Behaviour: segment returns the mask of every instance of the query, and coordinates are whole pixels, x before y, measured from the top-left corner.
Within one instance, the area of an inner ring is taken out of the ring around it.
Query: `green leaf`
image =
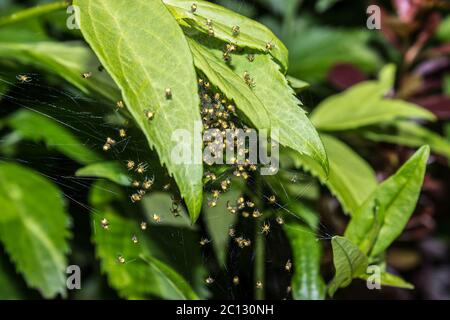
[[[450,17],[447,16],[440,24],[438,29],[436,33],[438,39],[442,41],[450,41]]]
[[[351,63],[366,72],[372,72],[376,70],[380,64],[380,60],[376,54],[367,45],[371,35],[369,31],[318,26],[307,22],[307,17],[301,16],[296,20],[291,28],[290,34],[286,34],[282,39],[289,49],[289,74],[301,78],[308,82],[317,82],[325,79],[330,69],[335,65],[339,63]]]
[[[318,178],[321,182],[327,186],[330,190],[338,199],[346,213],[351,214],[355,213],[359,207],[375,189],[378,185],[374,171],[366,161],[344,143],[330,135],[322,134],[321,137],[327,153],[329,162],[330,170],[328,175],[319,167],[307,158],[303,157],[296,157],[297,166],[300,166]]]
[[[298,93],[299,93],[309,88],[310,86],[310,84],[304,81],[288,75],[287,77],[286,77],[288,81],[290,86]]]
[[[66,277],[65,272],[67,264],[66,254],[69,250],[68,239],[70,235],[68,228],[70,224],[70,219],[64,209],[61,193],[54,185],[37,173],[29,169],[20,166],[16,164],[2,163],[0,167],[0,207],[2,208],[0,216],[0,239],[17,269],[23,276],[29,287],[37,289],[46,298],[55,298],[58,294],[65,295],[66,291]]]
[[[390,76],[386,75],[386,69],[381,72],[379,81],[367,81],[356,85],[344,92],[330,97],[326,99],[316,108],[311,116],[311,120],[318,129],[328,131],[350,130],[362,127],[405,118],[412,119],[435,120],[435,116],[429,111],[411,103],[395,99],[387,99],[383,97],[391,87],[386,85],[390,83]]]
[[[367,254],[371,257],[375,257],[381,253],[399,236],[414,210],[420,193],[429,154],[429,146],[423,146],[392,176],[379,185],[376,189],[353,216],[346,230],[345,235],[348,239],[359,246],[363,252]]]
[[[142,259],[147,263],[148,263],[151,268],[160,273],[161,277],[164,277],[170,286],[171,285],[173,287],[174,291],[178,292],[179,296],[183,299],[192,300],[198,300],[199,298],[190,286],[188,282],[179,274],[175,271],[169,266],[155,258],[149,256],[145,256],[141,255]]]
[[[384,142],[412,147],[419,147],[426,144],[430,146],[432,151],[437,154],[444,156],[450,159],[450,142],[443,137],[413,122],[401,121],[396,121],[389,124],[389,129],[393,129],[393,133],[391,130],[382,130],[372,131],[368,130],[363,132],[363,136],[366,138],[376,142]]]
[[[150,222],[150,224],[166,226],[171,226],[181,228],[195,229],[195,225],[191,224],[190,220],[187,214],[184,209],[180,204],[179,208],[179,212],[180,216],[176,217],[174,215],[171,211],[173,201],[171,197],[168,193],[156,192],[152,192],[144,197],[142,202],[144,213]],[[153,220],[153,214],[157,214],[161,217],[161,221],[158,223]]]
[[[84,167],[77,170],[75,175],[81,177],[95,177],[108,179],[120,185],[125,186],[130,186],[131,180],[125,169],[119,163],[115,161],[108,162],[100,162],[89,165]]]
[[[233,43],[242,48],[246,47],[269,53],[282,65],[283,69],[287,71],[288,51],[284,44],[265,26],[253,20],[238,14],[221,6],[205,1],[199,0],[195,2],[197,9],[194,14],[191,11],[191,7],[194,2],[190,0],[162,0],[168,7],[177,19],[181,19],[191,24],[199,30],[208,33],[209,26],[206,23],[207,19],[211,19],[214,32],[214,36],[226,42]],[[239,26],[240,31],[237,36],[233,35],[232,27]],[[269,51],[265,48],[268,43],[273,43],[273,49]]]
[[[94,231],[94,241],[96,245],[96,255],[101,261],[101,270],[107,274],[109,284],[118,291],[119,295],[123,298],[132,299],[144,299],[153,297],[159,297],[165,299],[197,299],[196,295],[184,279],[169,267],[155,259],[148,256],[153,253],[152,248],[142,231],[137,224],[131,220],[123,218],[108,209],[104,208],[102,217],[93,217]],[[99,224],[101,218],[105,218],[109,221],[109,226],[108,230],[102,229]],[[135,244],[132,240],[133,235],[137,237],[139,243]],[[125,259],[124,264],[118,261],[119,255]],[[144,255],[145,259],[141,259]]]
[[[299,106],[300,102],[295,96],[284,75],[280,72],[279,67],[269,56],[262,54],[256,55],[254,62],[249,62],[245,54],[239,54],[233,55],[231,63],[228,67],[218,67],[222,54],[220,49],[209,48],[190,40],[190,44],[193,49],[196,66],[217,86],[226,94],[228,98],[236,101],[237,105],[258,129],[267,129],[266,125],[255,116],[255,107],[239,104],[237,100],[243,101],[242,95],[247,95],[246,99],[254,104],[258,101],[265,107],[257,109],[259,114],[265,109],[269,115],[271,130],[279,129],[279,142],[305,156],[309,157],[314,161],[318,162],[326,173],[329,169],[325,151],[317,132],[307,117],[305,111]],[[238,77],[244,85],[244,72],[249,73],[256,85],[250,91],[241,89],[238,85]]]
[[[63,43],[51,42],[21,43],[4,43],[0,42],[0,56],[4,59],[14,60],[26,65],[32,65],[50,72],[57,74],[86,94],[99,94],[113,101],[117,101],[120,96],[119,91],[107,73],[98,71],[100,63],[92,52],[86,46],[79,42],[67,42]],[[92,72],[92,77],[88,79],[83,79],[82,74]]]
[[[211,237],[211,241],[220,265],[226,267],[226,255],[228,251],[229,235],[229,230],[236,222],[237,218],[237,214],[230,214],[227,210],[227,202],[233,205],[241,193],[237,191],[229,191],[226,193],[221,195],[217,201],[217,206],[212,208],[205,205],[203,219],[205,222],[208,233]]]
[[[367,257],[362,253],[356,245],[344,237],[336,236],[332,238],[333,260],[335,268],[335,275],[328,287],[328,292],[332,297],[337,289],[345,287],[351,283],[352,279],[365,273],[368,265]]]
[[[410,283],[397,276],[384,271],[383,270],[380,274],[380,285],[383,286],[388,286],[401,288],[406,289],[414,289],[414,286]],[[369,279],[371,275],[367,274],[363,274],[358,277],[364,280],[365,280]]]
[[[56,150],[76,161],[83,164],[90,163],[101,160],[101,157],[89,149],[89,147],[81,143],[69,130],[65,128],[63,123],[48,115],[34,111],[23,109],[16,112],[6,120],[6,123],[18,133],[23,138],[37,142],[44,141],[48,148]]]
[[[443,90],[446,95],[449,96],[450,96],[450,75],[446,75],[444,78],[443,86]]]
[[[197,90],[197,80],[188,44],[180,28],[161,1],[134,0],[132,7],[126,0],[111,1],[101,0],[77,0],[73,3],[79,6],[81,19],[80,24],[83,35],[120,88],[127,106],[134,119],[145,134],[151,147],[156,149],[161,162],[167,166],[169,173],[173,175],[187,204],[192,221],[195,221],[200,213],[202,202],[202,172],[201,155],[201,144],[195,144],[193,164],[177,164],[172,161],[171,153],[178,144],[171,139],[173,132],[181,132],[192,141],[201,141],[200,133],[194,130],[196,124],[201,123]],[[145,109],[156,113],[154,118],[151,122],[144,116]],[[173,97],[167,98],[165,89],[170,89]]]
[[[292,290],[293,298],[297,300],[320,300],[325,298],[326,287],[320,273],[320,261],[322,252],[320,242],[317,241],[315,231],[307,227],[292,223],[285,223],[284,228],[291,245],[293,256],[294,273],[292,279]]]

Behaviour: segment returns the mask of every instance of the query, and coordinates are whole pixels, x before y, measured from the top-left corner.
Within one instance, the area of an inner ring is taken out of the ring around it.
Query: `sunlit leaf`
[[[429,154],[429,146],[424,146],[417,151],[397,172],[397,173],[381,183],[353,216],[346,230],[345,235],[348,239],[359,246],[364,253],[372,257],[376,256],[383,252],[401,233],[414,210],[420,193]]]
[[[167,166],[169,173],[173,175],[187,204],[192,220],[195,221],[200,213],[202,201],[202,167],[201,160],[190,163],[176,164],[170,155],[178,143],[171,139],[173,133],[181,131],[193,141],[201,141],[200,134],[194,130],[196,124],[200,123],[199,100],[197,93],[197,80],[189,47],[183,33],[172,16],[162,2],[139,0],[130,5],[129,1],[119,0],[113,2],[104,0],[77,0],[73,2],[80,7],[80,24],[83,35],[120,88],[127,106],[134,119],[146,136],[151,147],[156,149],[161,162]],[[145,116],[145,110],[155,112],[154,119],[150,122]],[[193,151],[194,155],[191,159],[201,152],[201,145],[197,144]],[[172,93],[167,95],[167,88]]]
[[[76,176],[85,177],[95,177],[108,179],[120,185],[127,186],[131,185],[131,180],[129,176],[122,166],[117,162],[111,161],[113,162],[101,162],[95,163],[79,169],[76,173]]]

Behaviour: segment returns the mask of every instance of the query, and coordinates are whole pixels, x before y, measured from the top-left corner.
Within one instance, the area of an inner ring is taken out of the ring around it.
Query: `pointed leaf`
[[[333,296],[337,289],[345,287],[351,283],[352,279],[365,273],[368,265],[367,257],[363,254],[355,244],[343,237],[336,236],[332,238],[333,260],[335,268],[335,275],[328,288],[329,296]]]
[[[199,111],[199,100],[197,92],[197,82],[191,54],[185,38],[175,20],[161,1],[136,0],[131,7],[129,1],[121,0],[114,1],[98,0],[75,0],[74,4],[80,7],[80,26],[84,36],[98,56],[100,60],[120,88],[127,106],[134,119],[146,136],[150,146],[155,148],[162,163],[167,166],[169,173],[173,175],[187,204],[192,220],[195,221],[200,213],[202,201],[202,170],[201,159],[190,164],[175,164],[171,158],[172,151],[178,144],[170,138],[176,130],[184,130],[191,141],[201,141],[200,132],[194,132],[195,125],[201,121]],[[154,119],[150,122],[144,115],[145,109],[155,113]],[[201,143],[194,146],[194,160],[201,151]],[[172,96],[166,96],[166,89],[171,89]]]
[[[199,0],[195,2],[188,0],[163,0],[164,2],[173,13],[176,18],[184,20],[190,23],[203,32],[208,33],[209,27],[207,24],[207,19],[212,20],[212,27],[214,31],[214,36],[222,40],[230,43],[234,43],[240,47],[246,47],[258,50],[262,52],[269,52],[276,60],[280,62],[284,70],[287,70],[288,51],[284,44],[265,26],[253,20],[243,16],[223,7],[207,1]],[[239,34],[234,35],[232,30],[234,26],[239,26]],[[265,48],[268,43],[273,44],[273,49],[269,51]],[[193,14],[191,10],[193,3],[197,4],[197,9]]]
[[[84,167],[77,170],[75,175],[81,177],[95,177],[108,179],[120,185],[125,186],[131,186],[131,181],[130,177],[124,169],[118,162],[112,161],[110,162],[100,162],[89,165]]]
[[[358,244],[362,251],[371,257],[375,257],[384,251],[401,233],[414,210],[420,193],[429,154],[429,146],[424,146],[417,151],[396,173],[381,184],[353,216],[346,230],[345,235],[352,242]]]

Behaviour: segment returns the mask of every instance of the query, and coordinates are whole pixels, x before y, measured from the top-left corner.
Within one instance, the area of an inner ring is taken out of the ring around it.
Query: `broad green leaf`
[[[435,116],[429,111],[411,103],[400,100],[383,98],[391,87],[392,82],[390,66],[381,71],[379,81],[367,81],[356,85],[344,92],[330,97],[326,99],[316,108],[311,116],[311,120],[318,129],[328,131],[350,130],[366,126],[378,124],[399,119],[412,119],[435,120]]]
[[[177,218],[171,211],[173,201],[171,197],[168,193],[156,192],[152,192],[144,197],[142,201],[144,213],[148,220],[150,224],[168,226],[178,227],[182,227],[190,229],[195,229],[195,225],[192,225],[188,216],[183,207],[179,204],[179,215]],[[161,221],[157,223],[153,219],[154,214],[160,215]]]
[[[289,49],[289,74],[301,78],[308,82],[317,82],[325,79],[329,71],[335,64],[342,63],[351,63],[366,72],[373,72],[380,66],[380,59],[367,45],[371,35],[369,31],[365,31],[350,29],[338,29],[330,27],[320,26],[320,27],[308,22],[306,17],[302,16],[295,21],[291,28],[291,32],[285,35],[282,39]]]
[[[49,72],[57,74],[86,94],[99,94],[113,101],[117,101],[120,96],[119,91],[106,72],[97,71],[100,63],[92,52],[86,46],[79,42],[68,42],[64,43],[52,42],[20,43],[4,43],[0,42],[0,56],[4,59],[14,60],[26,65],[30,65],[35,66]],[[82,78],[82,74],[92,72],[92,77],[87,79]]]
[[[297,164],[316,177],[329,188],[332,193],[337,197],[343,208],[346,213],[351,214],[355,213],[359,207],[375,189],[378,185],[374,171],[366,161],[344,143],[330,135],[322,134],[321,137],[325,147],[328,157],[330,169],[328,177],[315,163],[304,157],[298,157],[296,160]]]
[[[226,266],[226,255],[228,251],[228,243],[230,239],[229,234],[229,230],[236,222],[237,218],[237,214],[230,214],[227,209],[227,201],[233,206],[240,195],[240,192],[236,191],[229,191],[226,193],[221,195],[217,201],[216,207],[211,208],[207,206],[204,206],[204,212],[203,219],[205,222],[208,233],[211,237],[211,244],[214,249],[219,262],[221,266]]]
[[[191,150],[194,155],[190,164],[176,164],[170,155],[179,143],[171,139],[174,132],[183,133],[185,138],[190,138],[191,147],[194,141],[201,141],[200,133],[193,129],[201,122],[199,111],[199,100],[197,92],[197,80],[189,47],[182,31],[168,10],[161,1],[136,0],[131,7],[129,1],[123,0],[110,1],[104,0],[77,0],[73,3],[80,8],[80,24],[83,35],[96,53],[104,66],[120,88],[127,106],[134,119],[146,136],[151,147],[156,149],[161,162],[167,166],[169,173],[173,175],[187,204],[193,222],[197,219],[201,209],[202,199],[202,178],[201,145],[197,143]],[[145,110],[155,112],[154,120],[149,121],[145,116]],[[167,98],[166,89],[171,89],[172,96]]]
[[[7,117],[6,123],[19,134],[22,138],[36,142],[44,142],[48,148],[56,150],[70,158],[80,163],[86,164],[101,160],[101,157],[94,152],[87,146],[80,142],[71,131],[72,128],[65,128],[62,122],[48,115],[34,111],[24,109],[18,111],[8,118]]]
[[[59,190],[50,182],[34,171],[12,163],[1,163],[0,168],[0,205],[1,209],[0,216],[0,239],[10,258],[14,263],[18,272],[22,274],[28,286],[36,289],[46,298],[55,298],[58,294],[65,295],[66,291],[66,276],[65,272],[67,264],[66,255],[69,251],[68,239],[70,235],[68,228],[70,224],[70,218],[64,209],[62,196]]]
[[[351,283],[352,279],[365,273],[368,265],[368,259],[354,243],[344,237],[336,236],[332,238],[333,260],[335,271],[335,275],[328,287],[328,292],[332,297],[337,289],[345,287]]]
[[[148,258],[152,253],[142,230],[139,229],[139,225],[131,220],[123,218],[107,209],[102,209],[103,218],[107,218],[110,227],[106,230],[100,227],[100,217],[93,217],[94,229],[94,241],[96,245],[96,254],[100,261],[102,271],[107,274],[109,284],[118,291],[119,295],[123,298],[132,299],[144,299],[154,297],[159,297],[165,299],[197,299],[196,295],[184,279],[169,267],[154,259]],[[132,240],[133,235],[137,237],[139,243],[135,244]],[[124,263],[119,262],[119,255],[125,259]],[[141,256],[146,256],[144,261]]]
[[[397,276],[384,271],[383,270],[380,274],[380,285],[383,286],[388,286],[401,288],[406,289],[414,289],[414,286],[410,283]],[[372,276],[367,274],[363,274],[358,277],[364,280],[366,280]]]
[[[290,242],[293,255],[294,274],[291,281],[293,298],[297,300],[320,300],[325,298],[326,287],[320,273],[321,245],[317,240],[315,232],[311,229],[295,223],[285,223],[284,229]]]
[[[256,97],[264,107],[268,114],[270,119],[271,130],[279,130],[279,142],[303,155],[310,157],[314,161],[318,162],[325,172],[329,171],[326,154],[317,132],[307,117],[305,111],[299,106],[300,102],[295,96],[284,75],[280,72],[279,67],[269,56],[262,54],[256,55],[254,62],[249,62],[246,55],[237,54],[232,56],[231,64],[225,69],[217,67],[222,55],[221,50],[210,48],[196,42],[190,41],[191,46],[196,53],[194,55],[196,66],[209,77],[213,84],[217,86],[223,91],[227,93],[228,98],[235,100],[240,99],[242,94],[247,94],[248,91],[242,91],[235,83],[238,76],[245,85],[243,77],[245,72],[249,73],[256,85],[250,91],[254,93],[245,98],[250,101]],[[241,110],[252,122],[255,117],[254,110],[246,106]],[[262,122],[254,121],[254,125],[259,129],[267,129]],[[221,75],[225,75],[225,79],[234,79],[231,86],[229,81],[224,81]],[[198,54],[202,56],[197,58]],[[199,62],[200,58],[204,60]]]
[[[108,162],[99,162],[91,164],[80,169],[76,171],[76,176],[85,177],[95,177],[108,179],[120,185],[125,186],[130,186],[131,182],[130,176],[128,175],[126,170],[119,163],[115,161]]]
[[[371,257],[375,257],[381,253],[399,236],[414,210],[420,193],[429,154],[429,146],[423,146],[392,176],[379,185],[376,189],[353,216],[345,232],[345,237],[360,247],[363,252]]]
[[[226,42],[233,43],[242,48],[246,47],[269,53],[278,61],[282,64],[283,70],[287,70],[288,51],[284,44],[265,26],[253,20],[238,14],[221,6],[205,1],[199,0],[195,2],[197,9],[193,14],[190,8],[194,2],[189,0],[162,0],[171,11],[177,19],[181,19],[191,24],[199,30],[208,33],[209,27],[206,23],[208,19],[212,20],[212,27],[214,31],[214,36]],[[239,26],[239,35],[234,35],[232,30],[234,26]],[[270,42],[273,46],[273,50],[267,50],[266,46]]]
[[[450,143],[448,140],[432,131],[413,122],[401,121],[396,121],[388,125],[388,129],[394,129],[392,130],[374,130],[372,131],[368,130],[363,132],[363,136],[366,138],[376,142],[384,142],[412,147],[419,147],[426,144],[430,146],[431,150],[435,153],[446,157],[450,160]]]

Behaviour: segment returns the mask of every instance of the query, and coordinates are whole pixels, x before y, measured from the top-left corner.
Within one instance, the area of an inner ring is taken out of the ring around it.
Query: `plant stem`
[[[67,7],[69,2],[67,1],[60,1],[51,3],[48,4],[40,5],[27,9],[20,11],[4,17],[0,17],[0,27],[12,24],[28,19],[36,17],[50,13]]]
[[[264,300],[265,298],[265,254],[265,240],[264,236],[261,232],[261,228],[264,220],[260,219],[256,219],[255,226],[256,230],[255,231],[255,252],[254,275],[254,282],[255,288],[254,294],[256,300]],[[256,288],[256,281],[261,281],[263,285],[262,288]]]

